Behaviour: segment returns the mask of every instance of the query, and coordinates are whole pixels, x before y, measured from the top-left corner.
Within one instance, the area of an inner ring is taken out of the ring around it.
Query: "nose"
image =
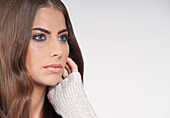
[[[50,54],[50,57],[61,57],[63,54],[63,50],[61,45],[57,40],[55,44],[53,41]]]

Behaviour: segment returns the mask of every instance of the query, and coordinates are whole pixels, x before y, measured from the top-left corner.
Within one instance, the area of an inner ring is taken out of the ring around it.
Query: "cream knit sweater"
[[[54,108],[56,112],[64,118],[97,118],[97,117],[91,105],[87,99],[87,97],[84,91],[83,85],[81,81],[81,76],[79,72],[72,72],[69,76],[62,81],[54,88],[49,91],[48,96],[49,101],[50,101]]]

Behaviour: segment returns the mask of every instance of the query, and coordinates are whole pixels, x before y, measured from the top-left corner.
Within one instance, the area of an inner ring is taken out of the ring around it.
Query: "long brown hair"
[[[48,7],[52,6],[62,12],[65,18],[66,25],[69,33],[69,38],[68,42],[70,47],[70,52],[69,57],[75,61],[78,66],[79,71],[82,77],[82,83],[83,81],[83,72],[84,67],[82,55],[74,34],[70,19],[66,8],[63,3],[59,0],[0,0],[0,118],[4,117],[11,118],[29,118],[31,96],[33,89],[33,82],[29,74],[25,65],[25,62],[28,45],[31,38],[32,28],[35,16],[38,10],[43,7]],[[42,117],[46,118],[55,117],[61,117],[55,113],[46,96],[42,113]]]

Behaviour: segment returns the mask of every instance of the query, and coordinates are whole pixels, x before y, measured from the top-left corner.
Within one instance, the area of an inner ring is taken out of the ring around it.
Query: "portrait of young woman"
[[[96,114],[88,100],[83,87],[83,67],[84,69],[82,54],[74,34],[69,16],[65,6],[60,0],[0,0],[0,118],[97,118]]]

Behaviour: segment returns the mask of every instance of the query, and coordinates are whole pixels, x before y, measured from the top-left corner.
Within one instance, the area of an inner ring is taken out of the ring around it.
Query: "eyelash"
[[[58,37],[59,40],[66,42],[67,41],[68,41],[69,38],[67,34],[65,34]],[[60,39],[59,38],[62,38],[60,37],[65,37],[65,39],[64,40]]]
[[[42,34],[37,34],[32,36],[34,37],[32,39],[36,41],[43,41],[47,40],[46,37],[46,35]],[[60,36],[59,35],[58,39],[64,42],[66,42],[69,38],[67,34],[65,34]],[[64,39],[60,39],[64,37],[66,39],[62,40]],[[40,38],[42,39],[37,39]],[[42,38],[43,37],[45,38]]]
[[[42,41],[46,40],[46,35],[42,34],[35,34],[37,35],[33,35],[33,40],[38,41]],[[45,38],[42,39],[37,39],[41,37],[40,36]]]

